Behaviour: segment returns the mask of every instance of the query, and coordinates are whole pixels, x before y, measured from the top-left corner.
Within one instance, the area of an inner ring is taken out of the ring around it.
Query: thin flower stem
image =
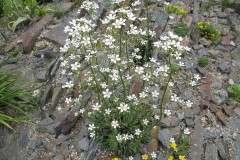
[[[169,84],[172,78],[172,74],[171,69],[172,66],[171,61],[171,57],[169,53],[169,59],[168,59],[170,67],[170,71],[167,83],[166,87],[162,96],[160,107],[160,121],[162,119],[163,113],[163,104],[166,92],[167,92]]]

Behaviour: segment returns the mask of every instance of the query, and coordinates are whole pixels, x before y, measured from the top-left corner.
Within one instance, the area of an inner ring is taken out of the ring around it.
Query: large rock
[[[40,34],[42,31],[44,27],[45,26],[52,22],[53,20],[53,15],[47,15],[43,17],[42,18],[42,19],[31,27],[31,28],[27,30],[24,36],[22,44],[23,44],[23,48],[25,53],[27,53],[31,52],[32,49],[35,42],[37,38]]]
[[[216,143],[208,143],[206,144],[205,153],[205,160],[219,160],[217,148],[215,144]]]
[[[170,140],[169,142],[170,138],[170,133],[169,129],[162,129],[164,130],[160,130],[158,135],[158,139],[162,144],[164,147],[168,147],[170,144]]]

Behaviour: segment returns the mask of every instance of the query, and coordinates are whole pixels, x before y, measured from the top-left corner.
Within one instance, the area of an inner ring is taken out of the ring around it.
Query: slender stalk
[[[147,42],[145,52],[144,58],[145,64],[148,60],[149,56],[150,53],[149,52],[149,40],[150,42],[149,35],[149,9],[148,4],[149,6],[149,0],[146,0],[147,5],[146,3],[147,20]]]
[[[160,107],[160,121],[162,119],[163,113],[163,104],[166,93],[168,89],[169,84],[172,78],[172,74],[171,69],[170,71],[167,83],[166,87],[162,96]],[[171,61],[171,57],[169,54],[169,59],[168,59],[170,66],[170,70],[172,66]]]

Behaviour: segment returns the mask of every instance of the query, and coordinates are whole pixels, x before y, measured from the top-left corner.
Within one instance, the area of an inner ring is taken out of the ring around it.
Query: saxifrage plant
[[[152,57],[149,49],[151,46],[147,43],[154,38],[155,34],[151,29],[148,23],[148,14],[146,13],[147,17],[138,17],[133,13],[138,10],[141,4],[146,7],[146,12],[148,12],[148,6],[141,3],[141,1],[136,1],[131,4],[132,8],[124,7],[124,0],[119,0],[115,2],[120,8],[109,11],[108,15],[103,19],[101,19],[101,25],[107,26],[104,33],[97,31],[93,20],[96,16],[98,7],[96,3],[89,1],[84,1],[81,7],[87,10],[87,16],[80,19],[75,19],[69,23],[73,26],[67,26],[64,31],[70,35],[65,44],[61,49],[62,52],[67,52],[67,56],[61,57],[61,69],[62,76],[72,77],[62,88],[73,90],[80,96],[76,97],[68,97],[65,102],[70,106],[74,106],[79,107],[79,112],[75,112],[77,117],[80,113],[88,120],[89,124],[88,129],[90,133],[90,137],[101,143],[107,150],[112,151],[120,157],[128,158],[135,155],[143,144],[147,142],[150,137],[151,131],[153,127],[163,116],[163,111],[168,100],[178,103],[181,107],[188,108],[192,108],[192,103],[190,100],[184,101],[176,95],[172,89],[175,82],[175,78],[182,69],[184,65],[182,59],[189,48],[180,44],[183,38],[169,32],[162,36],[156,41],[152,42],[152,51],[164,53],[165,58],[161,61]],[[84,97],[87,88],[92,91],[92,97],[90,101],[86,102]],[[195,86],[200,78],[197,74],[189,82],[188,86]],[[137,83],[139,84],[139,92],[133,92],[132,86]],[[146,47],[144,55],[139,54],[141,44]],[[83,70],[82,61],[88,64],[88,69]],[[73,82],[77,77],[78,86]],[[136,59],[141,60],[141,64],[135,62]],[[137,20],[138,26],[132,23]]]

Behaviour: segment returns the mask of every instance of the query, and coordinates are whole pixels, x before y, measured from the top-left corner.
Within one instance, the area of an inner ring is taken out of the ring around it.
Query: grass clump
[[[221,10],[222,12],[226,9],[225,8],[229,7],[230,3],[229,0],[222,0],[221,3]]]
[[[179,9],[174,5],[169,4],[167,7],[167,13],[171,14],[175,14],[185,16],[187,16],[187,14],[186,10],[182,9]]]
[[[178,23],[174,28],[174,33],[178,35],[179,36],[184,37],[188,34],[189,30],[188,26],[184,23],[182,22]]]
[[[228,92],[235,100],[240,101],[240,85],[238,84],[234,84],[228,88]]]
[[[216,41],[219,37],[221,34],[221,32],[216,28],[209,23],[207,22],[198,22],[197,25],[200,30],[201,36],[202,36],[213,41]]]
[[[200,57],[198,61],[199,66],[203,67],[207,67],[205,66],[209,65],[209,58],[206,56],[202,56],[204,57]]]

